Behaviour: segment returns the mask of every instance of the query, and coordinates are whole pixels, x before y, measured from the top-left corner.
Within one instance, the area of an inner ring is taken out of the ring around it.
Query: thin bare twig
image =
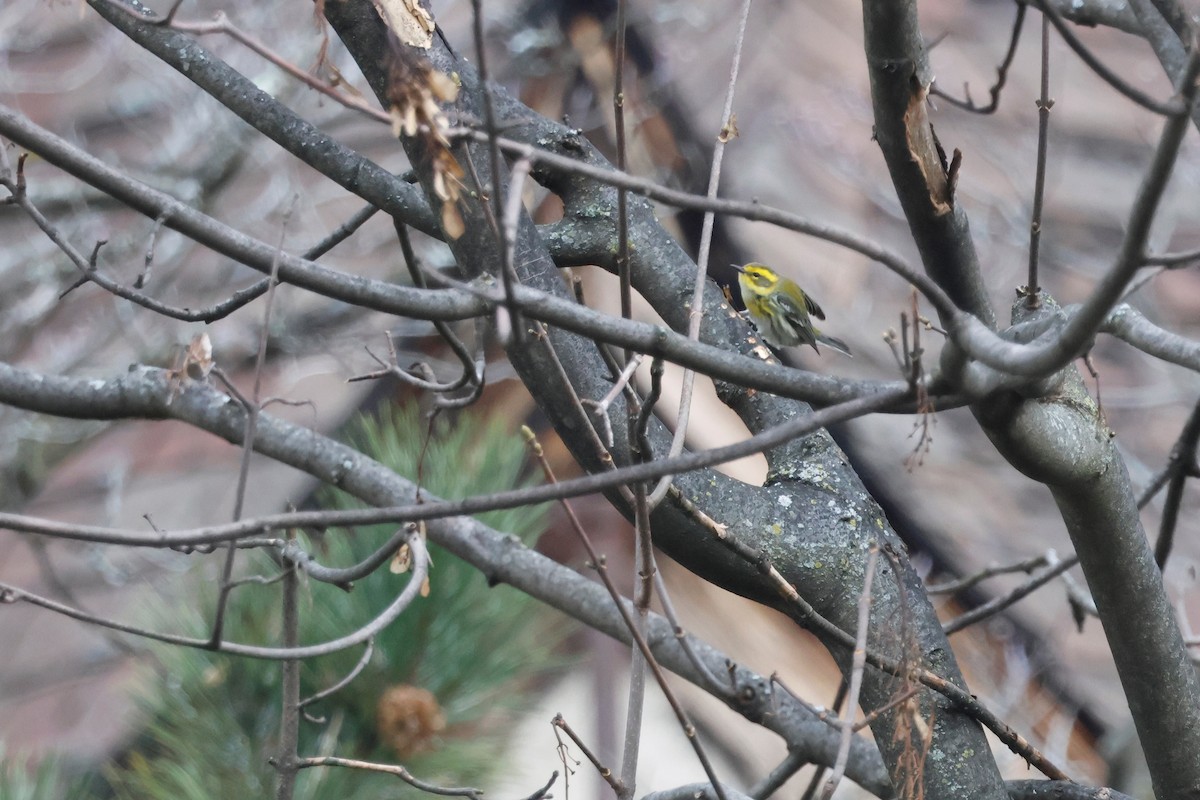
[[[309,553],[297,545],[294,540],[288,540],[274,545],[280,558],[294,563],[310,578],[319,582],[328,583],[348,591],[352,588],[353,582],[369,575],[395,555],[408,540],[422,532],[421,523],[411,522],[402,526],[371,554],[356,564],[342,568],[325,566],[316,561]]]
[[[636,778],[642,740],[642,725],[646,687],[646,657],[639,648],[631,648],[629,682],[626,705],[625,726],[621,759],[621,778],[622,790],[618,792],[618,800],[631,800],[636,787]],[[647,555],[652,546],[644,482],[633,486],[635,531],[634,544],[635,613],[632,618],[640,637],[646,637],[646,623],[652,592],[642,590],[640,586],[652,586],[653,570],[653,559]]]
[[[1045,0],[1029,0],[1047,16],[1071,49],[1100,77],[1120,93],[1137,104],[1157,114],[1168,116],[1186,113],[1187,107],[1176,100],[1161,102],[1132,86],[1090,52],[1066,23],[1056,9]]]
[[[756,202],[717,199],[665,187],[651,180],[629,175],[608,167],[583,163],[576,159],[522,142],[500,137],[498,141],[502,150],[565,173],[588,177],[618,188],[623,187],[646,197],[680,208],[705,211],[709,210],[750,220],[768,222],[795,232],[832,242],[876,261],[914,285],[943,314],[951,316],[957,310],[952,300],[935,282],[896,253],[890,251],[870,239],[833,226],[814,222],[791,213]],[[484,134],[473,129],[460,127],[447,130],[446,137],[485,140]]]
[[[1059,576],[1078,563],[1078,557],[1074,555],[1060,561],[1052,551],[1045,556],[1047,568],[1030,577],[1027,581],[1006,594],[995,598],[943,624],[943,630],[948,636],[1000,612],[1009,607]]]
[[[266,294],[266,300],[259,338],[254,371],[254,383],[251,397],[245,405],[246,416],[233,513],[233,522],[241,518],[248,483],[250,462],[254,449],[254,443],[260,410],[262,375],[264,367],[276,286],[278,282],[278,275],[280,259],[278,255],[273,263]],[[215,649],[221,642],[228,599],[233,588],[231,581],[237,549],[229,545],[222,570],[219,593],[210,640],[211,646]],[[282,255],[284,239],[296,198],[293,197],[292,203],[284,214],[277,245],[277,253]]]
[[[277,574],[269,577],[264,575],[251,575],[240,577],[229,582],[230,588],[236,588],[244,585],[253,584],[261,587],[265,586],[269,586],[282,581],[284,576],[283,571]],[[245,541],[237,542],[232,545],[239,549],[256,549],[253,547],[247,547]]]
[[[668,620],[677,641],[699,676],[703,679],[705,690],[721,698],[728,698],[732,696],[734,688],[728,680],[723,681],[718,678],[699,657],[693,648],[685,630],[680,624],[661,572],[656,566],[654,573],[655,593],[659,600],[664,618]]]
[[[804,754],[797,751],[789,751],[786,757],[765,777],[748,789],[746,794],[755,800],[765,800],[777,791],[801,769],[809,763],[807,758]]]
[[[300,662],[293,657],[282,661],[280,730],[277,754],[271,761],[279,773],[276,795],[277,800],[289,800],[293,797],[297,770],[300,711]],[[298,644],[299,628],[299,607],[297,601],[298,580],[294,566],[285,562],[282,599],[283,650],[295,650]]]
[[[1047,159],[1049,118],[1054,102],[1049,96],[1049,17],[1044,14],[1042,19],[1041,44],[1041,90],[1037,104],[1039,120],[1035,183],[1031,224],[1027,282],[1024,289],[1028,308],[1038,308],[1041,303],[1038,273]],[[1024,9],[1025,5],[1019,5],[1018,9]]]
[[[549,797],[548,792],[558,778],[559,773],[554,771],[546,783],[541,787],[529,795],[519,800],[541,800]]]
[[[519,230],[520,218],[524,210],[523,198],[526,180],[528,179],[533,163],[524,158],[518,158],[513,165],[509,180],[508,195],[504,204],[501,227],[505,232],[504,241],[505,245],[504,262],[510,270],[515,270],[515,249]],[[507,341],[507,337],[500,335],[501,341]],[[515,317],[508,323],[515,324]]]
[[[879,717],[896,707],[904,704],[911,698],[916,696],[921,690],[920,685],[914,685],[898,693],[886,703],[872,710],[851,727],[856,732],[869,727]]]
[[[617,0],[613,84],[614,134],[616,146],[617,169],[622,172],[628,172],[627,135],[625,121],[624,71],[626,56],[626,0]],[[632,319],[632,291],[629,258],[628,201],[626,189],[618,187],[617,196],[617,248],[616,263],[618,278],[621,316],[626,319]],[[632,359],[632,353],[627,347],[624,356],[626,363]]]
[[[634,622],[642,638],[646,635],[648,615],[653,594],[653,578],[655,573],[652,534],[645,482],[637,482],[632,486],[635,536],[634,541]],[[619,795],[620,800],[631,800],[636,789],[637,765],[641,747],[642,720],[645,695],[647,658],[639,648],[632,648],[625,731],[621,764],[621,779],[625,791]],[[650,455],[648,442],[644,436],[644,427],[638,423],[640,419],[648,419],[656,397],[647,397],[648,406],[630,402],[627,407],[630,413],[628,429],[632,458],[637,462],[647,461]]]
[[[842,722],[842,733],[835,762],[822,791],[822,800],[829,800],[843,777],[854,732],[852,722],[858,707],[858,701],[866,660],[867,640],[871,606],[872,586],[879,555],[878,545],[871,547],[866,561],[863,587],[858,600],[857,630],[847,691],[845,717]]]
[[[1081,632],[1086,616],[1099,617],[1099,612],[1095,602],[1088,589],[1083,586],[1068,573],[1063,573],[1062,579],[1067,592],[1067,598],[1078,628]]]
[[[743,0],[739,17],[734,49],[721,120],[721,127],[715,142],[706,197],[711,200],[717,199],[725,144],[737,135],[736,117],[732,111],[746,29],[752,0]],[[698,341],[703,314],[703,294],[708,281],[708,266],[715,215],[714,210],[704,212],[697,262],[697,271],[689,310],[688,337]],[[690,418],[695,379],[695,371],[684,369],[678,415],[668,456],[676,456],[683,450]],[[650,508],[655,509],[666,495],[671,479],[669,476],[661,478],[649,495]]]
[[[634,582],[635,614],[633,618],[640,634],[644,639],[647,629],[647,621],[653,594],[653,579],[656,572],[645,482],[639,482],[633,486],[635,534]],[[647,660],[640,648],[632,648],[625,731],[621,764],[621,779],[625,789],[618,797],[622,800],[631,800],[635,791],[637,767],[641,748],[642,720],[644,708]],[[636,433],[630,435],[636,439]]]
[[[297,709],[303,711],[306,707],[330,696],[349,685],[367,666],[374,652],[374,637],[368,639],[362,655],[359,660],[346,676],[330,686],[298,702]],[[320,723],[324,721],[313,718],[304,712],[306,718],[313,722]]]
[[[1028,573],[1047,564],[1047,554],[1042,554],[1008,565],[990,565],[972,574],[957,579],[936,584],[927,585],[926,591],[929,595],[952,594],[967,590],[988,579],[993,577],[1020,572]]]
[[[320,767],[344,767],[382,773],[397,777],[415,788],[428,793],[441,796],[466,797],[472,800],[483,800],[483,790],[467,787],[443,787],[416,778],[403,766],[385,764],[331,756],[301,758],[295,761],[296,769]],[[534,797],[541,797],[543,794],[535,794]]]
[[[482,0],[472,0],[472,26],[477,63],[480,103],[483,109],[491,176],[491,189],[487,191],[494,217],[498,222],[504,214],[503,161],[497,141],[498,129],[493,99],[490,88],[483,21]],[[521,317],[513,295],[513,286],[517,282],[508,233],[503,225],[497,224],[495,228],[500,253],[504,255],[499,271],[504,292],[507,321],[497,324],[497,332],[502,344],[507,345],[509,334],[520,339],[522,326],[520,322]],[[508,191],[517,193],[518,203],[521,195],[511,186]]]
[[[1197,464],[1197,445],[1200,440],[1200,401],[1194,408],[1172,450],[1166,469],[1170,474],[1160,525],[1159,535],[1155,543],[1155,558],[1160,570],[1164,569],[1172,548],[1185,483],[1189,477],[1200,477],[1200,468]]]
[[[399,357],[391,331],[385,331],[384,334],[390,357],[385,360],[376,355],[368,346],[363,346],[366,353],[379,365],[379,369],[370,372],[352,376],[346,379],[347,383],[377,380],[386,377],[393,377],[407,385],[422,391],[443,392],[458,388],[454,382],[441,382],[437,380],[430,366],[425,362],[418,363],[407,369],[401,368],[399,364]]]
[[[611,768],[605,766],[568,724],[562,714],[558,712],[552,720],[551,724],[557,737],[560,730],[567,735],[597,771],[600,776],[613,790],[620,797],[625,791],[624,785]],[[559,740],[560,747],[565,747],[560,738]]]
[[[814,771],[804,791],[800,797],[800,800],[812,800],[816,797],[816,793],[821,785],[822,780],[827,771],[824,766],[818,766]]]
[[[433,320],[432,325],[460,362],[462,370],[458,378],[430,390],[438,394],[435,402],[436,408],[460,408],[474,403],[482,393],[484,381],[483,367],[484,359],[475,357],[445,320]],[[428,287],[425,271],[413,248],[407,224],[393,216],[394,227],[406,267],[415,286],[424,289]],[[462,397],[450,397],[451,393],[470,385],[470,391]],[[393,362],[397,361],[393,350]],[[414,378],[409,372],[408,378]],[[391,346],[390,334],[388,340]]]
[[[598,401],[587,399],[581,399],[581,403],[590,408],[599,426],[599,430],[607,447],[611,448],[615,445],[611,421],[608,415],[608,411],[615,399],[631,385],[631,380],[637,368],[643,360],[642,354],[635,354],[633,358],[628,361],[617,377],[612,388],[605,396]]]
[[[1183,267],[1192,266],[1195,262],[1200,261],[1200,249],[1193,250],[1147,255],[1144,260],[1143,264],[1162,266],[1172,269],[1177,269]]]
[[[72,525],[0,511],[0,527],[97,543],[158,547],[208,544],[294,527],[345,527],[393,522],[413,522],[534,504],[616,488],[634,481],[643,481],[718,464],[767,450],[816,430],[884,408],[906,396],[908,389],[900,388],[853,400],[790,419],[738,443],[702,451],[687,452],[673,459],[663,459],[616,468],[606,472],[558,482],[459,500],[337,511],[302,511],[268,515],[242,521],[146,535],[102,526]],[[0,362],[0,380],[19,369]]]
[[[969,86],[964,84],[964,99],[960,100],[940,90],[935,83],[930,87],[930,93],[963,110],[983,115],[990,115],[998,109],[1001,93],[1007,81],[1009,70],[1013,62],[1020,39],[1027,7],[1026,3],[1018,2],[1009,45],[1005,55],[997,70],[997,80],[989,90],[990,102],[985,106],[977,106],[970,95]]]
[[[133,288],[141,290],[149,280],[154,259],[157,237],[165,221],[165,212],[156,218],[147,242],[146,250],[143,259],[143,268],[134,281]]]
[[[169,644],[271,660],[304,659],[330,654],[362,643],[388,626],[419,594],[422,586],[428,575],[429,558],[421,537],[412,537],[409,542],[413,555],[413,567],[410,581],[390,605],[367,624],[345,636],[321,644],[288,648],[275,648],[235,643],[224,640],[214,649],[209,640],[161,633],[94,615],[5,583],[0,583],[0,603],[25,602],[83,622]]]
[[[176,2],[169,14],[160,17],[150,14],[144,16],[144,21],[196,36],[219,34],[226,35],[248,48],[293,77],[345,107],[360,112],[377,121],[387,124],[391,124],[391,117],[384,111],[370,105],[358,95],[348,95],[339,91],[331,84],[314,76],[269,48],[265,43],[231,23],[223,10],[218,10],[213,20],[209,22],[187,22],[174,20],[174,14],[182,3]],[[106,0],[111,6],[123,7],[120,0]]]
[[[1068,776],[1027,740],[984,705],[977,698],[955,684],[932,672],[868,650],[866,654],[867,664],[894,675],[915,679],[955,703],[962,712],[968,714],[993,732],[1006,746],[1052,779],[1069,780]],[[820,614],[778,571],[766,556],[743,543],[727,531],[722,531],[718,540],[756,569],[792,608],[798,620],[835,644],[853,651],[856,638]]]
[[[621,596],[608,573],[605,561],[595,549],[593,543],[569,504],[564,499],[561,504],[593,567],[613,602],[627,629],[673,711],[715,792],[720,800],[727,800],[689,716],[669,686],[663,673],[636,621],[622,600]],[[533,432],[527,428],[523,428],[523,434],[548,481],[554,483],[556,478]]]
[[[647,659],[639,648],[632,648],[621,763],[619,800],[631,800],[636,789],[637,768],[641,747],[642,720],[644,707]],[[638,482],[632,486],[635,533],[634,545],[635,623],[641,636],[646,633],[646,620],[652,595],[652,546],[646,483]],[[617,0],[614,54],[613,104],[617,167],[622,172],[628,171],[628,147],[625,114],[624,80],[626,56],[626,0]],[[630,266],[628,197],[625,188],[617,190],[617,245],[616,264],[618,277],[621,318],[632,319],[632,282]],[[626,405],[628,445],[633,462],[648,460],[652,455],[639,439],[637,417],[652,410],[653,401],[645,408],[631,392]],[[636,355],[629,347],[623,353],[626,365],[633,363]]]

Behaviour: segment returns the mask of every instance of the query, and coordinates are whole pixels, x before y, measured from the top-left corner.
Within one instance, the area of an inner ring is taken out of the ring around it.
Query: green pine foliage
[[[35,765],[28,759],[20,755],[6,753],[4,746],[0,742],[0,797],[4,800],[47,800],[52,797],[58,800],[83,800],[88,797],[85,776],[73,775],[60,759],[52,755],[42,759]]]
[[[563,627],[526,596],[506,586],[489,588],[479,572],[432,544],[428,597],[421,597],[376,638],[375,651],[367,667],[348,687],[305,709],[324,723],[302,721],[300,755],[333,755],[403,765],[418,778],[446,785],[485,787],[501,760],[507,730],[537,677],[556,666],[553,650]],[[161,667],[145,702],[151,721],[127,757],[105,773],[115,797],[126,799],[208,800],[214,797],[265,797],[272,796],[276,773],[266,760],[274,754],[279,721],[280,663],[165,647],[158,650]],[[404,476],[415,477],[419,461],[423,488],[448,500],[530,484],[524,445],[501,422],[463,413],[452,423],[442,415],[431,424],[413,406],[388,409],[353,425],[348,438],[354,445]],[[309,581],[301,582],[301,644],[319,643],[345,635],[377,615],[411,579],[384,568],[356,583],[351,592]],[[405,683],[431,692],[446,723],[418,752],[400,755],[376,734],[377,705],[387,687]],[[280,584],[244,586],[233,591],[228,611],[227,638],[239,642],[272,643],[280,641]],[[300,800],[334,797],[415,797],[418,793],[394,777],[341,768],[316,768],[301,772],[295,796]],[[378,526],[354,531],[334,531],[304,539],[305,546],[322,564],[344,566],[366,557],[392,534],[396,526]],[[363,647],[303,663],[302,694],[308,696],[341,680],[361,658]],[[545,507],[490,512],[480,519],[531,544],[544,526]],[[210,579],[187,620],[171,617],[171,628],[204,637],[216,594]],[[362,505],[340,492],[325,491],[319,501],[324,508],[354,508]],[[271,575],[278,570],[261,554],[245,558],[252,574]]]

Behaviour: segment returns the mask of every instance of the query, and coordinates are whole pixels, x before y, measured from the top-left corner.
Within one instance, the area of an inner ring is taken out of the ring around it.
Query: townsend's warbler
[[[818,304],[794,282],[782,276],[763,264],[750,263],[740,267],[732,265],[739,273],[740,292],[748,313],[760,334],[768,343],[776,347],[785,347],[809,344],[819,353],[818,343],[824,344],[848,356],[852,355],[847,345],[839,339],[824,335],[811,324],[810,315],[824,321],[825,314]]]

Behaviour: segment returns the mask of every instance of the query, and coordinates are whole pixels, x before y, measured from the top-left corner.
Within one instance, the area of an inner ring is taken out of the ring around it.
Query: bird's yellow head
[[[734,267],[739,273],[739,283],[744,293],[748,292],[757,295],[762,295],[771,293],[780,281],[780,276],[768,267],[758,263],[750,263],[740,267]]]

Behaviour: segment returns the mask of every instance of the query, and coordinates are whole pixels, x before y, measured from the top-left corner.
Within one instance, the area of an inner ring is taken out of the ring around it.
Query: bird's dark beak
[[[745,268],[736,264],[730,264],[731,267],[736,271],[740,273],[745,273]]]

